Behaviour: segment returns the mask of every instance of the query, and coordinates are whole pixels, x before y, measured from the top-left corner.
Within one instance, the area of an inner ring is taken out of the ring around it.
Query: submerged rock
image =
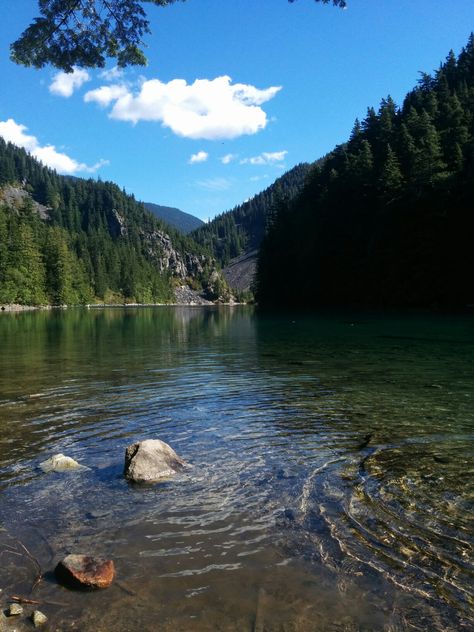
[[[11,603],[8,609],[8,616],[12,617],[13,616],[18,616],[23,614],[24,610],[22,606],[20,604],[16,603]]]
[[[156,482],[164,478],[172,476],[185,466],[185,463],[167,443],[157,439],[155,440],[152,439],[134,443],[126,449],[124,474],[127,479],[134,482],[143,482],[147,483]]]
[[[55,572],[56,576],[61,583],[70,588],[83,589],[97,589],[109,587],[113,581],[115,576],[115,567],[113,561],[95,557],[78,554],[70,554],[63,559],[56,567]]]
[[[35,628],[38,628],[43,625],[48,621],[48,617],[44,614],[38,610],[35,610],[31,616],[31,620],[33,621]]]
[[[37,610],[35,610],[32,614],[32,620],[35,627],[39,627],[45,624],[48,620],[46,616],[41,611]]]
[[[44,462],[40,463],[39,467],[45,472],[60,472],[78,470],[83,470],[90,469],[82,465],[70,457],[66,456],[62,454],[56,454]]]

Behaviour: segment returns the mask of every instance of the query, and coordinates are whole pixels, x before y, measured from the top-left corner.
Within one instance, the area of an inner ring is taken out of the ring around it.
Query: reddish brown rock
[[[55,572],[56,576],[60,582],[69,587],[83,589],[96,589],[109,587],[113,581],[115,574],[115,569],[113,561],[79,554],[70,554],[63,559],[56,567]]]

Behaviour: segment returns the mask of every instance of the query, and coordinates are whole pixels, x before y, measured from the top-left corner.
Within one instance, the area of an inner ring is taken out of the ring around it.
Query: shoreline
[[[230,307],[235,306],[247,305],[247,303],[232,302],[204,303],[197,303],[193,302],[185,303],[110,303],[103,303],[79,305],[43,305],[35,306],[31,305],[9,304],[0,305],[0,313],[18,313],[28,311],[45,311],[54,310],[77,309],[77,308],[88,309],[119,308],[135,308],[158,307],[211,307],[226,306]]]

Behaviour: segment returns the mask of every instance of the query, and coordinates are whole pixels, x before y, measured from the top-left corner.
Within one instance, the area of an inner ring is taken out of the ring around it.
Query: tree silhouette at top
[[[38,68],[49,64],[67,72],[72,72],[74,66],[90,68],[104,67],[107,58],[115,58],[119,67],[125,67],[131,65],[145,65],[147,61],[143,51],[143,37],[150,32],[149,23],[143,4],[147,3],[165,7],[179,0],[38,0],[40,14],[11,46],[11,59],[21,65]],[[332,2],[335,6],[345,8],[346,4],[345,0],[314,0],[326,4]]]

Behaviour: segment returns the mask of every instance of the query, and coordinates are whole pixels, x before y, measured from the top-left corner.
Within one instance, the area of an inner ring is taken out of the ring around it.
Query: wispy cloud
[[[71,96],[75,90],[81,87],[85,83],[90,80],[90,75],[86,70],[75,67],[72,73],[60,72],[55,74],[48,90],[53,94],[67,98]]]
[[[107,81],[111,82],[121,78],[122,77],[124,73],[123,69],[121,69],[116,66],[112,67],[103,71],[99,74],[99,77]]]
[[[236,154],[229,153],[222,157],[221,157],[220,161],[221,159],[222,164],[226,165],[229,164],[237,159],[238,155]]]
[[[109,115],[113,119],[129,121],[135,124],[141,121],[155,121],[172,130],[176,135],[188,138],[213,140],[220,139],[232,139],[243,135],[254,134],[266,127],[268,120],[266,113],[260,106],[271,99],[282,89],[278,86],[261,89],[247,84],[233,84],[229,76],[221,76],[212,80],[200,79],[191,84],[181,79],[176,79],[164,84],[158,79],[144,80],[138,91],[116,84],[108,87],[116,91],[104,92],[104,86],[86,93],[85,102],[95,101],[101,105],[113,105]]]
[[[240,161],[240,164],[263,165],[274,165],[283,161],[287,155],[288,151],[284,150],[285,151],[273,152],[262,152],[260,155],[248,158],[245,158]]]
[[[215,177],[204,180],[200,180],[195,183],[201,188],[210,191],[223,191],[227,190],[232,187],[234,181],[228,178]]]
[[[208,160],[209,156],[210,155],[206,152],[204,151],[200,151],[195,154],[191,155],[188,162],[189,164],[193,164],[202,163]]]
[[[5,121],[0,121],[0,135],[5,141],[10,142],[25,149],[45,165],[64,174],[74,174],[82,172],[87,173],[93,173],[103,166],[110,163],[105,160],[101,160],[92,166],[81,163],[62,152],[59,152],[54,145],[41,145],[36,137],[26,133],[28,128],[10,118]]]

